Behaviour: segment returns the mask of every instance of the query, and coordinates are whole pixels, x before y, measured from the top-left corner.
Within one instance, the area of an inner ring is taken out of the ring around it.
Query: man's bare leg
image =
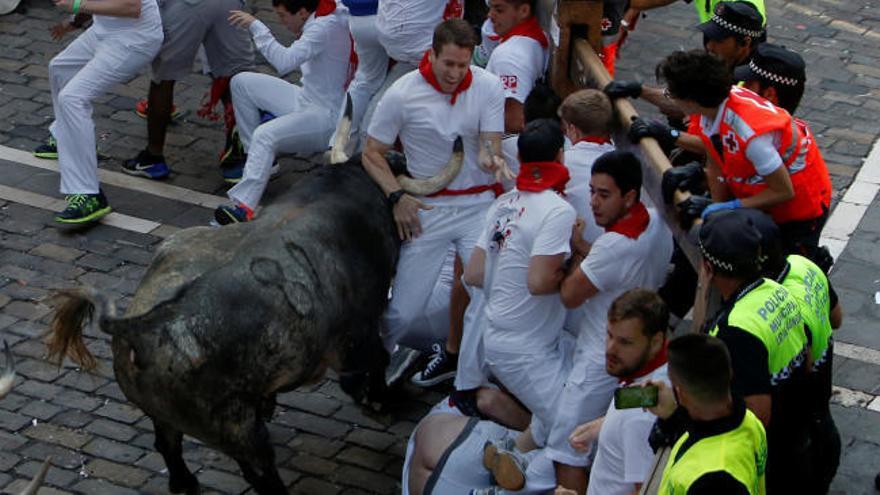
[[[158,83],[151,81],[148,98],[148,113],[147,117],[148,137],[147,151],[154,156],[163,156],[164,146],[166,138],[167,128],[171,119],[171,115],[173,104],[174,85],[176,81],[162,81]]]
[[[463,265],[460,257],[456,254],[454,264],[454,268],[453,283],[450,296],[450,327],[448,337],[446,343],[446,350],[448,354],[458,355],[463,333],[463,324],[465,312],[470,301],[469,296],[461,281],[463,270]]]
[[[574,491],[579,495],[585,494],[587,486],[587,475],[585,467],[570,466],[562,463],[554,462],[554,466],[556,473],[557,484],[570,490]]]
[[[527,428],[531,419],[531,413],[527,410],[507,393],[497,389],[491,388],[479,388],[476,393],[476,398],[477,408],[480,412],[494,421],[502,425],[515,430],[521,431]]]

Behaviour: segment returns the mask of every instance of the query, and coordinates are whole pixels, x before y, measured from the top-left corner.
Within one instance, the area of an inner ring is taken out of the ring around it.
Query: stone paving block
[[[397,437],[391,434],[367,429],[354,429],[345,439],[346,443],[350,443],[369,448],[376,451],[383,451],[394,443]]]
[[[52,418],[53,424],[73,429],[80,429],[84,427],[94,420],[93,416],[82,411],[74,409],[64,409],[63,411]]]
[[[60,412],[64,410],[64,408],[44,401],[32,400],[18,411],[19,414],[35,418],[41,421],[46,421],[52,418]]]
[[[137,408],[131,405],[118,403],[107,401],[104,405],[95,411],[95,414],[117,421],[127,424],[132,424],[139,420],[144,414]]]
[[[51,457],[54,466],[66,469],[79,469],[88,458],[75,451],[60,446],[47,444],[40,442],[30,442],[27,446],[17,452],[23,456],[29,458],[42,460]]]
[[[137,487],[143,484],[149,478],[150,473],[142,469],[112,462],[102,459],[96,459],[86,463],[85,470],[89,476],[108,480],[114,483],[128,487]]]
[[[382,471],[384,466],[388,464],[391,458],[390,456],[377,452],[359,447],[348,447],[338,454],[336,458],[338,461],[358,466],[375,471]]]
[[[86,434],[48,423],[36,423],[22,432],[27,437],[49,443],[54,444],[73,449],[79,449],[89,442],[90,436]]]
[[[66,389],[56,395],[52,396],[53,403],[86,412],[93,411],[104,404],[104,400],[70,389]],[[110,416],[110,414],[120,414],[113,411],[109,412],[105,411],[101,416]]]
[[[36,247],[29,252],[31,254],[52,259],[63,262],[71,262],[84,254],[82,251],[59,245],[48,243],[44,243]]]
[[[80,477],[74,471],[62,469],[52,466],[50,466],[46,476],[44,485],[66,486]],[[42,467],[43,461],[32,460],[18,465],[15,469],[15,473],[19,476],[31,479],[39,472]]]
[[[346,465],[341,467],[335,474],[335,479],[341,484],[369,490],[376,493],[384,493],[388,494],[398,492],[397,480],[386,475],[377,473],[353,466]]]
[[[287,465],[295,469],[304,473],[320,476],[326,476],[338,470],[340,465],[330,460],[323,459],[306,454],[297,455],[288,461]]]
[[[340,438],[349,431],[350,427],[344,423],[330,419],[315,416],[300,412],[292,411],[288,411],[277,415],[274,421],[311,433],[332,438]]]
[[[330,458],[334,456],[344,447],[344,443],[339,440],[330,439],[322,436],[312,435],[305,433],[300,433],[287,445],[297,451],[324,458]]]
[[[21,461],[21,457],[11,452],[0,451],[0,472],[9,472],[10,469]]]
[[[6,494],[19,494],[30,483],[30,479],[17,479],[5,487],[1,493]],[[57,489],[50,486],[43,486],[39,491],[39,495],[70,495],[72,492]],[[3,484],[1,479],[0,484]]]
[[[279,395],[277,400],[279,404],[285,405],[291,407],[322,416],[330,416],[341,407],[341,403],[338,399],[317,394],[308,394],[295,391],[288,393]]]
[[[205,470],[197,474],[198,478],[201,485],[228,493],[240,493],[249,488],[250,485],[240,476],[235,475],[220,471],[214,470]]]
[[[78,370],[71,370],[58,379],[55,383],[61,386],[73,388],[82,392],[90,393],[107,384],[108,380],[99,376],[93,374],[82,372]]]
[[[137,491],[130,488],[115,485],[102,479],[85,479],[72,486],[74,492],[92,495],[138,495]]]
[[[82,450],[85,452],[97,457],[124,464],[131,464],[145,455],[146,451],[137,447],[103,438],[98,437],[87,444]]]
[[[340,492],[340,488],[337,486],[317,478],[311,477],[304,477],[293,487],[292,494],[299,494],[308,495],[317,494],[335,495]]]
[[[51,308],[42,304],[24,301],[13,301],[4,307],[4,312],[14,317],[25,320],[39,320],[50,312]]]
[[[107,419],[101,418],[90,423],[85,429],[92,434],[118,441],[119,442],[126,442],[132,439],[139,433],[136,429],[124,424],[113,421]]]
[[[47,382],[49,382],[57,378],[59,374],[58,367],[45,361],[42,361],[30,359],[22,359],[17,364],[16,368],[17,372],[24,376]]]

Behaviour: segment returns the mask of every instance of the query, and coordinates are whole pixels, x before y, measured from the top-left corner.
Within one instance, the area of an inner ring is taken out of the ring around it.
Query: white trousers
[[[557,405],[557,412],[547,442],[546,455],[554,461],[573,466],[588,466],[592,461],[593,452],[580,452],[573,449],[568,441],[568,437],[577,426],[602,416],[606,413],[614,392],[619,382],[618,378],[608,375],[605,369],[604,359],[599,357],[599,353],[585,349],[580,340],[572,360],[572,366]],[[604,357],[604,348],[601,353]]]
[[[454,249],[466,266],[480,232],[489,202],[475,205],[450,207],[436,206],[431,210],[419,211],[422,235],[402,245],[392,292],[392,297],[385,315],[385,326],[383,337],[386,348],[391,351],[397,343],[417,349],[427,350],[433,342],[446,340],[449,329],[449,302],[452,278],[449,272],[450,247]],[[436,282],[445,273],[442,286]]]
[[[485,317],[485,298],[482,289],[465,285],[471,300],[465,312],[462,340],[460,346],[457,368],[454,384],[456,390],[463,391],[472,390],[489,384],[489,372],[486,362],[483,341],[484,328],[488,321]]]
[[[125,83],[134,78],[155,56],[161,46],[162,32],[128,37],[116,36],[101,38],[95,35],[93,29],[88,29],[49,62],[48,71],[55,118],[49,129],[57,143],[61,181],[59,190],[63,194],[97,194],[100,188],[97,173],[97,165],[95,127],[93,119],[93,100],[105,93],[114,85]]]
[[[376,15],[369,16],[350,16],[349,25],[358,59],[357,71],[348,89],[348,93],[352,101],[352,120],[349,135],[349,145],[345,152],[350,156],[360,150],[362,144],[360,140],[361,130],[360,126],[371,100],[383,84],[388,68],[389,58],[384,48],[379,42],[376,24]],[[343,100],[339,115],[342,116],[347,102]]]
[[[227,195],[233,200],[254,209],[258,206],[269,179],[272,165],[277,153],[316,152],[325,150],[336,121],[335,112],[318,105],[304,104],[300,96],[303,88],[276,77],[260,73],[247,72],[238,74],[231,79],[231,91],[239,135],[248,156],[241,181],[228,191]],[[277,118],[260,125],[260,110],[274,114]]]

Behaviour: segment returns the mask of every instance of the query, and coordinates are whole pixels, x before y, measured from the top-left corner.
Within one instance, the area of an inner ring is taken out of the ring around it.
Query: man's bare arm
[[[516,134],[521,133],[525,125],[524,106],[525,105],[514,98],[506,98],[504,111],[505,129],[506,133]]]
[[[483,286],[485,263],[485,252],[482,248],[476,247],[472,251],[472,253],[468,263],[464,271],[464,282],[470,286],[482,288]]]
[[[527,276],[527,285],[529,292],[533,295],[542,295],[551,294],[559,291],[560,285],[564,275],[562,268],[565,258],[565,254],[562,253],[554,255],[544,255],[532,256],[529,261]]]
[[[588,299],[597,294],[599,290],[584,273],[579,266],[562,281],[560,292],[560,296],[564,306],[570,309],[578,307]]]

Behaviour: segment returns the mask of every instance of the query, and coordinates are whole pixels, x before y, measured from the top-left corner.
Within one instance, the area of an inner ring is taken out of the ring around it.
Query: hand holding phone
[[[643,408],[648,408],[656,406],[658,401],[658,388],[654,385],[637,386],[623,387],[616,389],[614,395],[614,401],[616,409]]]

